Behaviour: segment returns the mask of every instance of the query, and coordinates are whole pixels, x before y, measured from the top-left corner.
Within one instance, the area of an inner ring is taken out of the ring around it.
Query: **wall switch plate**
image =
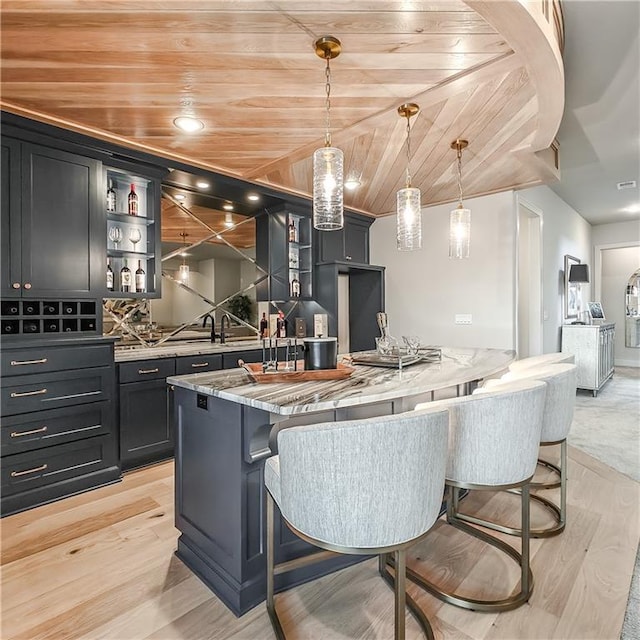
[[[472,324],[472,314],[456,314],[455,317],[455,324],[461,324],[468,325]]]

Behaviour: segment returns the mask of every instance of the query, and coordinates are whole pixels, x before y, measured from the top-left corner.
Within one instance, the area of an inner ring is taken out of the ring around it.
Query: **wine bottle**
[[[124,264],[120,271],[120,287],[121,291],[126,293],[131,291],[131,285],[132,281],[131,272],[127,265],[127,262],[125,258]]]
[[[110,178],[109,185],[106,196],[107,202],[107,212],[116,212],[116,192],[113,186],[113,182]]]
[[[266,317],[266,313],[263,312],[262,317],[260,321],[260,334],[261,338],[265,338],[269,337],[269,334],[268,321]]]
[[[141,266],[141,262],[139,259],[138,264],[138,268],[135,273],[135,292],[140,293],[145,292],[146,288],[146,276],[145,272]]]
[[[128,195],[128,214],[136,217],[139,213],[138,206],[138,196],[135,191],[135,184],[132,183],[130,186],[130,191]]]
[[[291,218],[288,227],[288,236],[289,242],[297,242],[297,230],[293,218]]]
[[[290,294],[292,298],[300,297],[301,293],[301,289],[300,282],[295,275],[291,281],[290,286]]]
[[[112,291],[114,290],[114,274],[112,269],[110,265],[110,261],[108,259],[107,261],[106,282],[107,286],[107,290]]]

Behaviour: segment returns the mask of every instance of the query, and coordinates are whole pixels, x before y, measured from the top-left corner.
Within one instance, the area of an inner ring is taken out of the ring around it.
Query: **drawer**
[[[3,349],[0,359],[2,376],[11,376],[44,373],[64,370],[111,365],[114,361],[112,344],[62,346],[48,346],[40,348]]]
[[[114,464],[114,442],[112,436],[99,436],[78,441],[2,458],[1,481],[3,498],[9,495],[27,491],[87,474],[91,474],[100,469]]]
[[[118,364],[119,374],[119,383],[137,382],[168,377],[175,374],[175,358],[166,358],[162,359],[152,359]]]
[[[38,375],[14,376],[3,379],[1,393],[1,414],[5,416],[75,405],[112,399],[114,384],[113,367],[96,368]]]
[[[180,375],[208,371],[213,371],[222,369],[222,354],[205,354],[197,356],[181,357],[176,358],[176,375]]]
[[[1,433],[2,456],[5,456],[59,444],[97,435],[103,435],[111,433],[113,426],[113,406],[109,401],[87,405],[42,411],[3,418]]]

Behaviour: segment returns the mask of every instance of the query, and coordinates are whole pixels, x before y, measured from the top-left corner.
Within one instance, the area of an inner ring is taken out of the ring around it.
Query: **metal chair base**
[[[538,539],[552,537],[560,534],[566,527],[566,499],[567,479],[566,475],[567,461],[567,443],[565,439],[561,444],[561,460],[559,466],[545,460],[538,460],[538,464],[543,466],[557,473],[561,481],[548,483],[540,482],[530,482],[530,488],[543,489],[551,489],[560,487],[561,491],[560,500],[560,507],[551,501],[539,495],[531,493],[529,498],[547,509],[551,514],[555,523],[545,528],[530,528],[530,537]],[[521,536],[521,529],[506,526],[498,523],[459,512],[456,516],[461,520],[496,531],[515,536]],[[520,489],[509,489],[511,493],[520,494]]]
[[[457,513],[458,500],[456,487],[450,486],[450,496],[447,515],[447,523],[456,528],[477,538],[503,552],[510,557],[519,565],[521,570],[520,587],[519,592],[504,598],[488,600],[464,596],[451,591],[444,590],[410,568],[406,572],[409,579],[439,599],[449,604],[474,611],[489,612],[498,612],[512,610],[522,605],[528,601],[533,591],[533,575],[530,569],[529,554],[529,486],[525,483],[522,487],[521,501],[522,517],[522,553],[517,552],[513,547],[483,531],[462,522]]]
[[[406,605],[415,617],[427,640],[434,640],[433,631],[425,615],[406,592],[406,549],[424,536],[398,546],[379,548],[345,548],[325,544],[309,537],[297,530],[287,522],[287,526],[302,539],[326,550],[284,563],[275,564],[274,543],[274,530],[275,504],[271,495],[267,490],[267,596],[266,601],[267,611],[277,640],[287,640],[275,606],[274,581],[275,576],[307,565],[337,553],[360,554],[364,555],[379,554],[380,572],[384,580],[394,591],[394,640],[405,640],[405,621]],[[396,575],[393,579],[386,571],[382,571],[384,560],[393,552]]]

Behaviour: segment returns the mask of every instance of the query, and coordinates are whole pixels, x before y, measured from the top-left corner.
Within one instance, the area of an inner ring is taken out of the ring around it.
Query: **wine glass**
[[[133,227],[130,231],[128,236],[129,240],[133,246],[133,251],[136,252],[136,245],[141,239],[141,232],[139,228]]]
[[[120,227],[115,225],[110,227],[108,235],[109,238],[113,243],[116,250],[118,249],[118,245],[122,240],[123,236],[122,231]]]

